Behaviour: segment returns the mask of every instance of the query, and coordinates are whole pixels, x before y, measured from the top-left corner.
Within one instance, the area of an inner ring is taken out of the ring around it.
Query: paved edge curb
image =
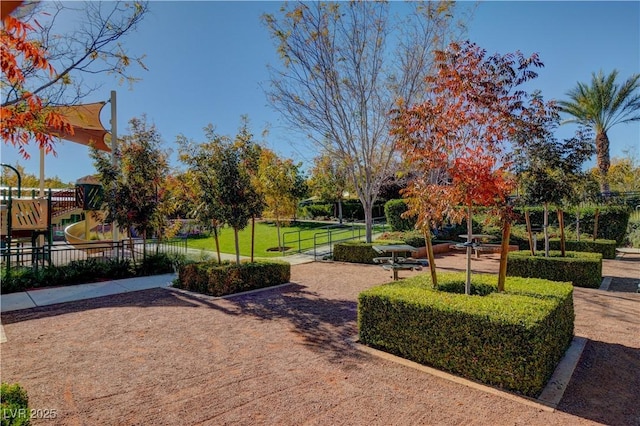
[[[599,290],[604,291],[609,291],[609,288],[612,281],[612,277],[606,276],[608,277],[604,277],[599,288]]]
[[[200,299],[207,301],[223,300],[226,299],[240,296],[253,294],[280,288],[294,284],[290,282],[286,283],[252,290],[244,291],[246,292],[235,293],[223,296],[213,296],[191,291],[170,286],[162,287],[163,289],[168,290],[172,292],[185,294]]]
[[[359,343],[358,338],[354,337],[349,341],[356,349],[385,360],[392,362],[462,385],[516,402],[549,412],[554,412],[563,395],[576,367],[586,343],[587,339],[580,337],[574,337],[570,346],[556,368],[552,376],[538,398],[539,399],[530,398],[512,393],[467,379],[390,354]]]
[[[587,338],[574,336],[571,344],[558,365],[552,376],[538,398],[539,401],[555,408],[560,402],[569,383],[588,340]]]
[[[5,335],[4,329],[1,323],[0,326],[0,343],[4,343],[7,342],[6,333]]]

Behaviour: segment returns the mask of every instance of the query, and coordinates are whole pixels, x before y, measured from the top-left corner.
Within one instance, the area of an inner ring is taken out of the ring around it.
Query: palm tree
[[[607,175],[610,164],[609,143],[607,132],[611,127],[619,123],[626,123],[640,120],[640,93],[634,93],[640,86],[640,74],[634,74],[621,85],[616,84],[617,69],[606,77],[601,70],[597,75],[593,72],[590,86],[584,83],[578,82],[577,87],[566,93],[570,100],[558,102],[561,111],[574,117],[566,121],[580,124],[590,128],[596,133],[595,146],[596,146],[597,164],[601,176],[601,190],[604,194],[609,192],[609,185],[607,179]]]

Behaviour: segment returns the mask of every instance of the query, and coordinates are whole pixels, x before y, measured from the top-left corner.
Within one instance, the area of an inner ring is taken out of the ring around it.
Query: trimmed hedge
[[[565,241],[565,250],[579,252],[600,253],[604,259],[616,259],[616,240],[611,240],[597,239],[596,241],[590,240],[585,240],[577,241],[573,240],[569,241]],[[560,239],[555,238],[550,240],[549,243],[550,250],[560,250]],[[538,250],[544,250],[544,239],[537,241]]]
[[[400,216],[409,209],[404,199],[394,199],[386,202],[384,206],[384,210],[387,223],[391,228],[392,231],[410,231],[415,229],[416,221],[416,217],[404,218]]]
[[[30,425],[30,420],[29,399],[26,390],[17,383],[11,384],[3,382],[0,385],[0,396],[1,422],[2,426],[23,425]]]
[[[622,244],[624,241],[631,212],[631,209],[626,206],[604,206],[598,208],[599,212],[597,238],[602,239],[615,240],[618,245]],[[595,207],[580,208],[580,233],[591,234],[592,236],[595,222]],[[531,223],[538,225],[543,224],[543,207],[526,207],[513,209],[522,216],[518,223],[525,224],[524,214],[525,210],[529,211]],[[571,208],[564,211],[564,218],[565,226],[574,226],[576,219],[576,208]],[[549,209],[549,223],[552,227],[558,225],[557,215],[555,210]]]
[[[574,326],[573,289],[569,283],[558,283],[538,279],[509,277],[505,293],[497,293],[497,275],[473,275],[475,297],[432,289],[429,275],[425,274],[369,289],[359,294],[358,307],[359,338],[362,343],[411,360],[491,385],[534,397],[541,392],[572,340]],[[465,277],[464,273],[438,274],[439,286],[458,292],[463,292]]]
[[[507,276],[514,276],[541,278],[553,281],[567,281],[578,287],[599,288],[602,280],[602,254],[596,253],[566,251],[566,257],[560,257],[560,251],[550,251],[548,258],[544,256],[544,251],[538,251],[534,257],[527,251],[509,252],[507,266]]]
[[[384,240],[371,243],[355,242],[336,243],[333,248],[333,261],[339,261],[353,263],[374,264],[373,258],[384,256],[371,248],[376,245],[404,244],[403,241]]]
[[[209,295],[214,296],[220,296],[279,285],[290,282],[290,264],[285,262],[267,261],[237,264],[233,263],[220,263],[210,261],[188,264],[180,267],[178,278],[174,283],[174,287]]]

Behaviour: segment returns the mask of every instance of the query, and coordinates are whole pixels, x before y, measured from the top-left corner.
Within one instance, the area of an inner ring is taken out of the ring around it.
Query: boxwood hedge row
[[[372,247],[376,245],[401,244],[405,242],[401,241],[385,240],[371,243],[355,242],[347,242],[335,244],[333,248],[333,260],[352,263],[374,264],[373,259],[377,257],[386,256],[375,251]]]
[[[221,296],[288,283],[290,279],[290,264],[285,262],[268,261],[236,264],[227,262],[221,264],[210,261],[183,265],[179,270],[178,279],[173,283],[174,287],[209,295],[214,296]]]
[[[579,241],[571,240],[565,241],[565,250],[577,252],[581,252],[600,253],[604,259],[615,259],[616,255],[616,241],[614,240],[597,239],[596,241],[590,240],[583,240]],[[550,240],[549,243],[550,250],[560,251],[560,239],[555,238]],[[544,250],[544,240],[538,240],[537,242],[538,250]]]
[[[549,257],[545,257],[543,251],[538,251],[535,257],[528,251],[509,252],[507,266],[507,276],[513,276],[541,278],[555,281],[567,281],[578,287],[598,288],[602,280],[602,254],[598,253],[577,252],[567,251],[565,257],[561,257],[559,251],[550,251]]]
[[[495,293],[497,277],[493,275],[473,275],[475,295],[470,296],[432,289],[428,274],[375,287],[361,293],[358,300],[358,321],[360,342],[420,363],[450,372],[474,380],[530,396],[536,396],[541,392],[573,338],[574,318],[572,286],[568,283],[558,283],[537,279],[512,277],[508,279],[505,293]],[[464,286],[464,274],[441,274],[437,277],[442,287],[462,293]]]

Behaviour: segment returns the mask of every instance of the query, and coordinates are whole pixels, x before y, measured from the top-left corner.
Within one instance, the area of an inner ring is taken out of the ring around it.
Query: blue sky
[[[138,31],[126,40],[126,47],[133,54],[146,54],[145,63],[150,71],[135,71],[143,79],[130,88],[105,75],[99,76],[104,88],[86,102],[109,100],[110,90],[117,90],[119,134],[126,132],[128,119],[146,114],[148,121],[156,125],[163,138],[165,147],[173,150],[176,157],[175,140],[178,133],[195,140],[203,140],[202,128],[212,122],[221,134],[236,135],[242,114],[248,115],[255,137],[283,156],[310,163],[315,154],[301,136],[287,131],[280,124],[280,117],[267,104],[261,85],[268,83],[267,63],[279,64],[273,43],[260,20],[261,13],[277,11],[281,2],[227,2],[205,1],[195,2],[155,1],[150,3],[150,12],[141,24]],[[618,70],[623,79],[640,72],[640,2],[497,2],[480,2],[469,25],[468,37],[491,53],[505,53],[519,50],[526,55],[537,51],[545,65],[529,89],[540,89],[545,99],[561,99],[579,81],[590,82],[592,72]],[[61,142],[56,145],[57,157],[46,156],[46,176],[57,176],[69,182],[95,172],[86,147],[69,142]],[[640,123],[629,125],[618,125],[609,132],[612,156],[623,156],[623,150],[635,147],[640,156]],[[2,145],[1,161],[13,165],[17,161],[31,173],[38,174],[39,158],[38,151],[31,147],[32,158],[27,161],[20,158],[12,146]],[[557,136],[568,137],[575,128],[571,126],[563,126]],[[110,116],[108,106],[103,109],[102,122],[108,129]],[[261,133],[266,126],[270,128],[269,135],[263,139]],[[470,7],[473,3],[461,3],[462,7]]]

